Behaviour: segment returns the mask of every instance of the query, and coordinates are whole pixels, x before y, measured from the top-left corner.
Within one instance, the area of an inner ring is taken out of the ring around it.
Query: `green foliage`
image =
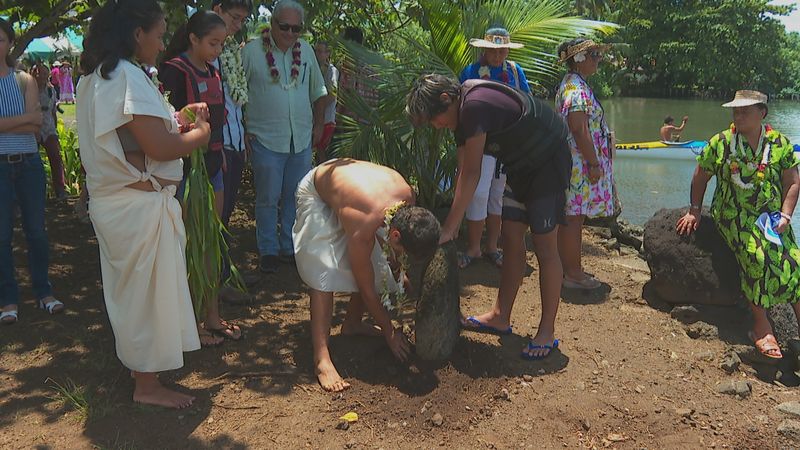
[[[549,84],[555,82],[559,70],[554,66],[556,46],[562,41],[583,34],[614,31],[614,24],[584,20],[569,15],[569,5],[563,0],[461,0],[456,2],[444,0],[421,0],[400,10],[394,22],[390,21],[384,27],[397,29],[392,34],[391,46],[381,46],[376,52],[351,43],[341,43],[339,66],[367,66],[375,73],[370,82],[379,93],[379,105],[371,106],[358,96],[341,91],[339,101],[364,120],[359,122],[340,116],[339,125],[346,130],[335,146],[340,155],[369,160],[396,169],[418,188],[418,203],[433,209],[447,199],[456,167],[455,144],[450,133],[436,131],[428,127],[413,129],[404,113],[405,97],[413,81],[422,73],[437,72],[456,77],[461,70],[477,58],[478,54],[468,43],[470,38],[481,37],[489,26],[504,25],[516,41],[526,44],[523,49],[511,51],[510,58],[519,63],[532,83]],[[399,26],[404,14],[410,18],[407,24]]]
[[[64,168],[65,176],[65,189],[67,194],[76,196],[80,194],[81,186],[84,181],[84,176],[80,159],[77,133],[74,129],[64,126],[63,121],[59,118],[57,126],[57,130],[61,151],[61,157]],[[40,146],[39,150],[47,181],[51,181],[51,167],[50,162],[44,147]],[[48,197],[54,197],[55,193],[52,185],[48,184],[47,193]]]
[[[196,317],[200,320],[205,317],[208,303],[216,299],[221,285],[223,267],[227,259],[231,273],[230,278],[222,281],[230,283],[234,287],[244,291],[244,284],[230,257],[225,237],[226,230],[215,210],[215,194],[209,178],[204,159],[204,153],[209,150],[205,147],[199,147],[190,154],[191,167],[187,176],[182,201],[184,212],[184,223],[187,237],[186,250],[186,259],[189,288],[194,307]],[[194,114],[191,110],[184,108],[183,112],[194,122]]]
[[[625,25],[617,37],[630,45],[631,50],[625,62],[627,73],[623,86],[625,93],[640,95],[703,95],[726,96],[736,89],[750,88],[776,94],[790,83],[791,72],[787,69],[798,64],[789,61],[785,50],[789,43],[784,27],[775,16],[788,14],[793,7],[772,5],[768,0],[689,0],[678,2],[667,2],[660,0],[616,0],[616,11],[606,17]],[[796,40],[792,51],[787,53],[798,53]]]

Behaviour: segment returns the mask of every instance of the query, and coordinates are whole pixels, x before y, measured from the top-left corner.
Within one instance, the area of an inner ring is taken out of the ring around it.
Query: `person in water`
[[[665,116],[664,123],[660,130],[661,141],[679,141],[681,132],[685,129],[685,127],[688,121],[688,116],[683,116],[681,124],[679,127],[675,126],[674,118],[671,116]]]

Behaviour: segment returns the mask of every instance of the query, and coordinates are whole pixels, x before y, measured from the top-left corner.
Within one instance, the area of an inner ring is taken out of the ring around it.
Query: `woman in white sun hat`
[[[697,158],[698,164],[691,182],[689,211],[677,222],[678,234],[689,235],[700,226],[702,203],[708,181],[715,175],[717,184],[711,207],[711,216],[722,237],[735,255],[740,269],[741,287],[744,296],[750,301],[754,322],[750,337],[759,351],[767,357],[778,359],[782,354],[767,316],[767,309],[776,304],[791,303],[796,316],[800,316],[800,251],[790,225],[800,190],[799,162],[790,140],[763,122],[768,113],[767,96],[758,91],[742,90],[736,92],[734,100],[721,106],[733,109],[733,125],[711,138],[708,145]]]

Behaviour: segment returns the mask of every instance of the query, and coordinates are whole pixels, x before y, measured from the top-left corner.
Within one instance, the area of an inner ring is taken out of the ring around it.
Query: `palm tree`
[[[598,32],[612,32],[617,26],[613,24],[586,20],[569,15],[571,5],[561,0],[419,0],[416,23],[396,31],[398,51],[375,53],[353,43],[341,42],[347,64],[366,64],[375,72],[374,85],[380,95],[379,105],[371,107],[359,96],[341,92],[339,101],[364,120],[360,123],[347,117],[340,117],[339,122],[346,131],[337,144],[339,154],[382,164],[395,168],[418,188],[418,203],[429,208],[436,208],[449,192],[456,165],[454,147],[451,134],[426,128],[414,129],[404,114],[405,97],[413,81],[422,73],[436,72],[456,77],[463,67],[474,61],[477,55],[468,44],[469,38],[482,36],[488,27],[500,25],[508,29],[514,40],[525,44],[525,48],[511,51],[510,57],[523,67],[529,80],[543,85],[556,80],[557,72],[555,49],[561,41],[578,36]]]

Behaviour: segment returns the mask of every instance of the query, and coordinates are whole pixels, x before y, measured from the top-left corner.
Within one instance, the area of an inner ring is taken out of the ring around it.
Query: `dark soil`
[[[133,404],[131,378],[115,356],[113,337],[103,307],[97,246],[90,227],[75,220],[70,204],[48,204],[52,284],[68,308],[66,314],[51,317],[34,308],[25,263],[24,236],[16,230],[17,273],[23,287],[19,324],[0,328],[0,448],[77,449],[244,448],[604,448],[795,448],[775,432],[784,415],[774,409],[778,403],[800,399],[796,390],[759,381],[746,365],[730,376],[717,366],[728,343],[746,343],[746,321],[719,322],[721,339],[692,340],[658,300],[644,301],[641,292],[650,275],[641,259],[604,250],[594,235],[585,234],[586,269],[608,284],[599,296],[565,292],[557,324],[561,346],[550,358],[539,362],[524,362],[518,355],[537,325],[540,310],[535,256],[529,253],[529,274],[520,291],[513,318],[515,334],[503,337],[463,332],[449,361],[437,364],[414,361],[407,365],[396,363],[382,339],[338,336],[347,297],[337,296],[332,345],[335,364],[353,387],[337,396],[322,391],[312,373],[307,292],[293,267],[286,265],[251,289],[256,301],[250,306],[225,306],[223,315],[243,325],[245,340],[187,354],[184,368],[161,375],[164,381],[198,397],[194,406],[181,412]],[[469,314],[481,312],[493,304],[500,274],[490,263],[480,260],[461,273],[463,311]],[[244,270],[253,270],[256,260],[251,196],[247,194],[233,220],[234,256]],[[715,383],[728,380],[751,380],[753,394],[743,399],[715,392]],[[337,429],[340,416],[353,410],[360,418],[346,430]],[[736,318],[739,310],[727,309]]]

